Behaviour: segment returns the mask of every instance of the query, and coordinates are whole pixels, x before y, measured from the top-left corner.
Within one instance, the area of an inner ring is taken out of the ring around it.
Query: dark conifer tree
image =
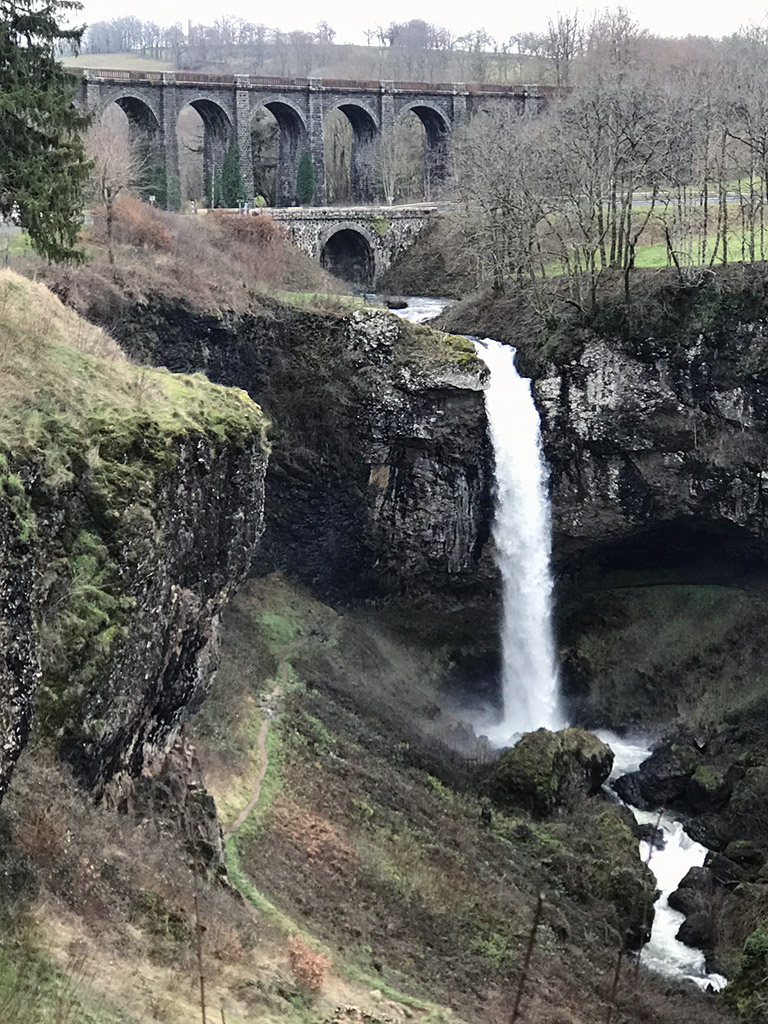
[[[64,21],[82,6],[73,0],[0,0],[0,210],[7,215],[15,206],[35,248],[50,260],[68,260],[81,258],[76,243],[83,210],[83,190],[90,169],[83,149],[83,132],[90,120],[74,107],[75,84],[72,77],[66,74],[55,58],[58,43],[78,44],[83,29],[66,28]]]
[[[234,140],[228,148],[222,167],[222,196],[225,207],[232,208],[237,206],[245,199],[245,195],[240,170],[239,150]]]
[[[305,151],[300,158],[297,170],[296,189],[296,193],[297,201],[303,205],[311,204],[314,196],[315,188],[315,183],[314,168],[311,155],[308,151]]]

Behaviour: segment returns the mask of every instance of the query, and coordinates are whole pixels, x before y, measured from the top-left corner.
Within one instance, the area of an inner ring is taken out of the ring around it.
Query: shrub
[[[231,208],[237,206],[244,200],[245,196],[240,168],[239,152],[236,141],[232,141],[228,149],[223,163],[221,177],[222,197],[224,205]]]
[[[331,964],[330,959],[312,950],[300,934],[291,938],[288,944],[288,952],[291,969],[299,984],[312,991],[316,991],[321,988]]]
[[[171,252],[174,246],[174,236],[166,222],[162,212],[137,199],[128,197],[119,197],[114,203],[114,221],[113,234],[115,242],[135,246],[147,247],[161,252]],[[97,229],[102,229],[102,218],[100,210],[96,215],[95,222]]]

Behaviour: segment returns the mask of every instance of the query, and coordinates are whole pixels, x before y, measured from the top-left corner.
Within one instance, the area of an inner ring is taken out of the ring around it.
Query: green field
[[[157,60],[150,57],[123,53],[115,53],[111,54],[85,54],[75,57],[64,57],[61,62],[67,67],[96,68],[107,68],[125,70],[138,70],[171,71],[175,69],[173,62]]]

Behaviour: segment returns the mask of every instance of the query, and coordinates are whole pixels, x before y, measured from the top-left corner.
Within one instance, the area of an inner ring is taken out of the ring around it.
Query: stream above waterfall
[[[539,464],[538,416],[531,397],[530,382],[520,378],[513,367],[513,355],[506,346],[488,340],[478,343],[478,353],[490,367],[491,377],[487,407],[497,466],[497,502],[494,538],[505,589],[501,636],[505,677],[503,681],[505,709],[500,721],[474,720],[473,725],[497,746],[508,746],[515,734],[543,727],[553,729],[562,728],[557,699],[557,672],[551,635],[550,611],[552,582],[549,573],[549,536],[542,536],[542,529],[549,530],[545,471]],[[642,964],[667,977],[691,981],[703,989],[721,990],[728,981],[721,975],[707,973],[704,952],[679,942],[676,936],[685,916],[669,906],[667,900],[691,867],[702,865],[708,851],[685,834],[682,822],[670,812],[646,812],[629,807],[638,823],[657,825],[663,833],[664,848],[652,849],[649,841],[640,841],[640,855],[655,877],[659,891],[651,937],[640,953]],[[615,757],[611,780],[635,770],[651,751],[645,738],[630,742],[610,733],[597,731],[597,735],[612,747]],[[425,322],[439,315],[449,300],[414,297],[396,314],[413,322]],[[529,456],[522,470],[515,464],[518,454],[510,450],[521,443],[521,434]],[[520,409],[528,416],[521,424]],[[517,479],[500,480],[500,474]]]

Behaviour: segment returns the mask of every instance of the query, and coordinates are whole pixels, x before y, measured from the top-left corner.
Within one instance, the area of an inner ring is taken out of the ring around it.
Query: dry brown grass
[[[91,226],[84,232],[83,241],[89,261],[79,267],[50,267],[31,257],[19,267],[26,275],[39,275],[78,309],[85,312],[110,293],[140,302],[156,296],[186,303],[189,307],[209,313],[259,310],[262,297],[280,290],[332,294],[346,291],[346,287],[292,245],[284,229],[266,216],[248,216],[214,213],[186,216],[164,212],[133,198],[122,197],[115,203],[113,235],[114,269],[108,261],[104,210],[95,209]]]
[[[335,874],[348,874],[356,867],[359,859],[356,849],[344,838],[339,829],[328,820],[309,809],[301,806],[290,800],[279,798],[275,805],[273,812],[274,821],[277,828],[281,829],[302,852],[315,870]]]

